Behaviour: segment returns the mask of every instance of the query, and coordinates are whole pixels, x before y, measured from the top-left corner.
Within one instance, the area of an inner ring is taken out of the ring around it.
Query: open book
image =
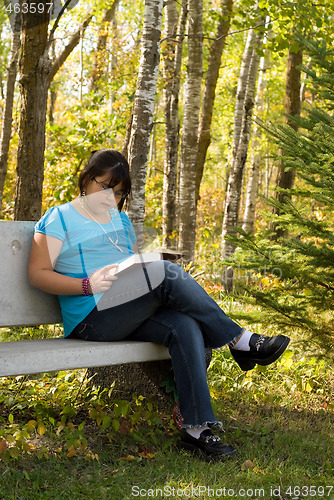
[[[111,271],[116,275],[135,265],[140,265],[156,261],[163,260],[168,260],[173,261],[179,259],[182,255],[182,254],[167,250],[164,250],[160,252],[152,252],[136,254],[133,255],[121,262],[116,269]]]

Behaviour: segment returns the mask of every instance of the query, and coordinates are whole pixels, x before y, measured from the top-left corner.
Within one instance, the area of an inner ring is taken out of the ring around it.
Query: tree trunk
[[[107,36],[107,23],[110,23],[113,19],[115,15],[120,0],[114,0],[114,1],[111,7],[105,10],[101,24],[102,28],[98,38],[97,47],[94,53],[94,58],[92,70],[88,89],[90,93],[93,89],[95,91],[98,83],[105,70],[107,58],[106,56]]]
[[[17,157],[17,178],[14,215],[15,220],[39,220],[41,213],[42,189],[44,170],[45,127],[46,117],[47,97],[49,85],[49,76],[51,68],[51,63],[47,55],[48,37],[48,27],[49,17],[46,9],[42,14],[29,12],[23,16],[22,45],[22,51],[20,59],[20,73],[21,105],[18,152]]]
[[[139,247],[142,243],[143,226],[145,211],[145,188],[149,147],[149,141],[153,123],[153,113],[159,64],[161,31],[163,0],[146,0],[145,5],[143,34],[141,58],[134,103],[133,117],[130,141],[128,149],[128,156],[131,172],[132,179],[133,193],[129,208],[129,214],[136,230]]]
[[[127,159],[129,154],[128,150],[130,141],[131,133],[133,118],[133,109],[132,107],[131,113],[127,121],[126,128],[126,132],[122,147],[122,150],[121,152]]]
[[[15,83],[17,72],[17,66],[21,41],[21,28],[20,30],[21,21],[20,16],[17,14],[11,40],[11,44],[9,64],[7,72],[6,87],[6,94],[1,134],[0,155],[0,218],[1,216],[2,206],[4,185],[7,173],[8,163],[8,158],[12,127],[12,119]]]
[[[180,195],[179,206],[180,210],[179,239],[179,248],[185,255],[185,260],[189,262],[194,258],[196,230],[196,202],[195,197],[196,175],[195,169],[197,137],[198,133],[201,92],[202,64],[202,34],[203,0],[189,0],[188,5],[188,59],[187,74],[185,86],[184,118],[182,132],[180,174]]]
[[[216,87],[219,75],[222,54],[225,46],[226,37],[230,27],[233,4],[233,0],[222,0],[221,7],[221,18],[217,28],[217,32],[216,37],[211,46],[208,63],[208,67],[206,79],[200,120],[198,138],[196,162],[196,191],[195,195],[197,204],[199,197],[200,186],[203,174],[207,151],[211,141],[211,126]]]
[[[301,75],[300,66],[302,63],[302,51],[300,50],[297,52],[289,50],[287,67],[286,80],[285,107],[285,115],[284,122],[289,125],[292,129],[296,131],[298,130],[298,125],[290,118],[293,117],[295,118],[300,116],[301,106]],[[285,192],[279,189],[287,190],[292,189],[294,182],[296,173],[295,169],[293,169],[286,171],[284,163],[281,159],[278,169],[276,184],[277,189],[275,190],[276,199],[281,203],[291,196]],[[281,229],[278,224],[273,224],[274,234],[272,239],[276,240],[287,235],[287,230]],[[279,216],[283,213],[281,209],[277,207],[273,207],[273,213]],[[280,154],[282,158],[284,154],[284,150],[283,149]]]
[[[52,125],[54,124],[54,113],[57,96],[56,90],[54,86],[52,84],[49,89],[49,107],[47,112],[48,116],[49,123]],[[53,64],[56,58],[55,44],[55,40],[54,39],[51,43],[51,56],[52,64]],[[48,145],[45,146],[48,147]]]
[[[260,169],[262,157],[260,146],[261,148],[262,128],[257,125],[254,128],[252,140],[252,156],[246,193],[244,219],[242,229],[247,232],[252,232],[254,227],[255,217],[256,201],[258,193]],[[258,116],[263,113],[264,99],[264,93],[267,85],[266,72],[268,70],[270,62],[270,55],[268,50],[266,53],[261,59],[259,76],[257,92],[255,100],[255,108]]]
[[[80,41],[80,32],[82,34],[93,16],[88,17],[73,36],[68,45],[52,65],[48,55],[51,39],[48,40],[48,23],[49,19],[46,8],[44,14],[28,13],[23,16],[22,49],[20,60],[20,80],[21,106],[19,130],[19,139],[17,159],[17,177],[14,214],[15,220],[38,220],[41,214],[42,192],[44,173],[45,130],[48,90],[52,79],[71,52]]]
[[[182,51],[185,27],[187,16],[187,0],[183,0],[179,21],[177,7],[174,1],[168,2],[166,6],[166,35],[167,39],[166,48],[164,54],[164,77],[165,81],[164,92],[164,110],[166,127],[165,146],[166,150],[164,162],[163,197],[162,226],[162,243],[164,248],[173,248],[175,233],[177,229],[177,173],[178,157],[179,135],[179,98]]]
[[[251,129],[251,120],[254,103],[254,96],[256,84],[256,79],[259,62],[258,50],[262,42],[263,37],[263,33],[254,34],[250,32],[247,41],[242,64],[239,81],[235,118],[235,122],[232,163],[229,176],[228,187],[225,204],[224,216],[222,232],[222,257],[224,260],[232,255],[235,249],[235,245],[225,240],[225,237],[233,233],[238,222],[239,209],[243,176],[244,168],[246,162]],[[233,271],[229,270],[223,277],[223,283],[227,291],[230,291],[232,286]],[[242,102],[242,110],[240,105]]]

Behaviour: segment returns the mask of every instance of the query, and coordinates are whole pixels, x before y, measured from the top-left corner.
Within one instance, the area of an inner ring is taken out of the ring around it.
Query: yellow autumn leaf
[[[56,432],[56,435],[59,436],[61,432],[64,428],[65,427],[64,424],[60,424]]]
[[[43,436],[46,431],[46,428],[44,424],[40,422],[37,427],[37,431],[40,436]]]
[[[125,457],[120,457],[120,460],[125,461],[131,461],[135,460],[135,457],[133,455],[129,455]]]
[[[270,282],[268,278],[266,277],[264,278],[262,278],[261,283],[266,286],[269,285]]]
[[[311,392],[312,390],[312,385],[308,382],[306,382],[304,386],[304,390],[307,392]]]
[[[33,431],[36,427],[37,426],[37,422],[35,420],[31,420],[27,423],[26,427],[29,432]]]
[[[155,454],[151,454],[153,453],[142,451],[144,452],[140,452],[138,455],[143,458],[150,459],[154,458]]]
[[[73,446],[70,446],[68,453],[67,452],[67,457],[70,458],[74,457],[77,453],[77,452]]]
[[[218,398],[221,394],[221,392],[218,392],[215,388],[211,387],[210,388],[210,394],[212,399],[218,399]]]

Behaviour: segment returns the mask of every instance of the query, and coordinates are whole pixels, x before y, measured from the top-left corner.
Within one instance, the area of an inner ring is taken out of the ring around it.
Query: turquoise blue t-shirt
[[[79,213],[69,202],[57,207],[50,208],[35,226],[35,231],[57,238],[63,242],[54,270],[61,274],[78,278],[84,278],[88,276],[95,270],[111,264],[118,263],[134,254],[133,245],[136,241],[135,231],[130,220],[126,214],[115,209],[111,211],[111,222],[102,225],[108,237],[98,223],[90,220]],[[103,294],[87,295],[58,295],[61,308],[65,336],[68,336],[71,332],[93,309]],[[123,253],[110,241],[108,235],[123,251]]]

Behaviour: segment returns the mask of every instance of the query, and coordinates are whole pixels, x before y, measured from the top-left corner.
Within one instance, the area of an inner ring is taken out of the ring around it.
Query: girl
[[[216,420],[212,409],[206,377],[205,348],[217,348],[228,344],[232,354],[242,370],[251,370],[256,364],[267,365],[278,359],[289,343],[289,338],[281,335],[270,338],[249,332],[230,319],[196,281],[178,265],[167,261],[152,262],[143,266],[135,266],[117,276],[117,265],[138,251],[134,228],[122,208],[132,188],[127,160],[117,150],[103,149],[94,152],[79,177],[79,196],[68,203],[49,209],[36,225],[29,265],[29,278],[32,285],[49,293],[58,295],[62,312],[65,337],[99,341],[114,341],[126,339],[154,342],[169,347],[183,421],[180,443],[182,447],[200,452],[210,457],[227,457],[237,453],[231,445],[224,445],[213,431],[222,428],[222,423]]]

